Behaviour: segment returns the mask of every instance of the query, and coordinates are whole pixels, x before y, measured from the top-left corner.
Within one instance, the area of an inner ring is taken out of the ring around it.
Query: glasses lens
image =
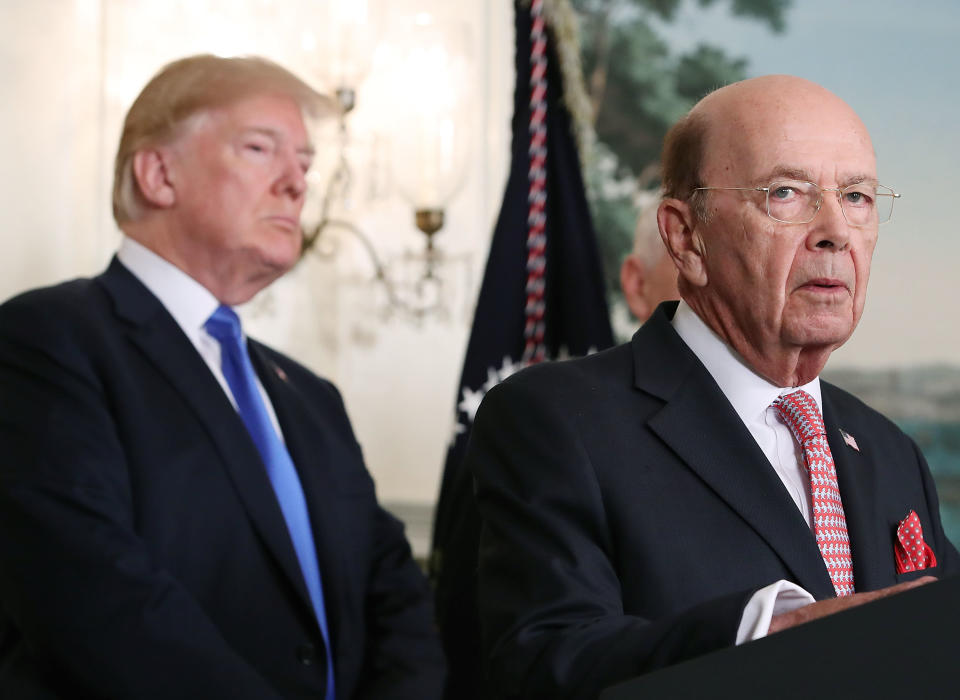
[[[879,199],[890,199],[886,197],[878,198],[878,185],[866,182],[853,184],[841,190],[840,199],[845,217],[850,224],[856,226],[866,226],[875,225],[880,222],[879,217]]]
[[[769,216],[779,221],[787,223],[807,223],[815,216],[819,208],[820,194],[819,188],[812,183],[800,181],[787,180],[773,183],[769,186],[767,194],[767,206]]]
[[[891,188],[880,185],[876,186],[876,203],[878,222],[880,224],[885,223],[891,219],[895,199],[896,199],[894,191]]]

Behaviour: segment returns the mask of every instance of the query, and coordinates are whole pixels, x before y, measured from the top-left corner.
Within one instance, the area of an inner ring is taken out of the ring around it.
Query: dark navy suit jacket
[[[102,276],[23,294],[0,307],[0,693],[1,698],[17,698],[322,698],[327,668],[322,640],[284,521],[259,455],[234,408],[194,347],[159,301],[116,259]],[[443,676],[442,656],[434,634],[427,585],[411,557],[400,523],[377,505],[373,485],[336,389],[298,364],[252,340],[250,354],[276,412],[306,495],[322,574],[339,699],[440,697]]]
[[[583,359],[537,366],[519,373],[488,393],[475,420],[467,462],[476,479],[476,496],[483,523],[479,559],[479,606],[485,661],[498,698],[593,698],[605,687],[631,676],[734,643],[744,604],[757,589],[780,579],[793,581],[821,600],[835,594],[812,532],[770,464],[711,376],[671,327],[675,303],[667,303],[636,334],[631,343]],[[913,442],[889,421],[843,390],[822,382],[824,416],[851,539],[856,589],[868,592],[929,573],[941,577],[960,572],[960,558],[942,530],[935,489],[925,461]],[[895,528],[911,509],[918,513],[926,540],[938,557],[938,568],[898,576],[894,554]],[[841,429],[856,438],[859,451],[845,443]]]

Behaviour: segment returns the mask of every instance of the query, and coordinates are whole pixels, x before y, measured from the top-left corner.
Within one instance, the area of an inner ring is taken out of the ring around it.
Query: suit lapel
[[[310,605],[309,598],[284,519],[260,456],[239,416],[206,364],[184,333],[159,301],[124,267],[115,259],[105,273],[98,278],[113,300],[116,314],[128,324],[128,337],[184,398],[204,427],[221,458],[224,466],[255,527],[306,605]]]
[[[656,315],[642,327],[633,340],[636,386],[665,400],[665,406],[649,420],[649,426],[724,502],[740,515],[777,554],[793,575],[796,582],[818,599],[834,595],[833,588],[814,538],[776,473],[711,376],[672,328],[662,305]]]
[[[859,449],[855,449],[846,443],[843,437],[842,417],[838,415],[830,398],[830,386],[822,383],[824,418],[831,453],[834,459],[848,532],[850,537],[855,587],[859,591],[874,590],[891,584],[889,573],[891,569],[892,551],[891,539],[883,537],[882,529],[877,526],[884,521],[877,514],[875,507],[880,501],[877,492],[876,468]]]

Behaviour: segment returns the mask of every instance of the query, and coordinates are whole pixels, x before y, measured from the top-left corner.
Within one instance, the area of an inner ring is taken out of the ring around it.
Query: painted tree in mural
[[[611,303],[616,304],[619,297],[619,264],[631,245],[638,206],[644,203],[643,194],[659,185],[658,161],[663,137],[670,125],[706,93],[719,86],[746,77],[747,61],[705,42],[686,53],[674,53],[656,29],[675,20],[685,0],[572,0],[580,19],[580,38],[585,80],[591,103],[597,141],[587,171],[589,191]],[[732,16],[765,24],[773,32],[784,31],[785,16],[792,0],[687,0],[703,7],[727,3]]]

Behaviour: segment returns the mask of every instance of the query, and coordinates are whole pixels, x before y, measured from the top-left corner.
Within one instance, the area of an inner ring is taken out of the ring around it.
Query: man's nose
[[[827,190],[823,192],[820,210],[813,221],[813,225],[808,236],[808,245],[818,249],[833,248],[840,250],[844,250],[848,247],[850,240],[849,224],[842,209],[840,192]]]
[[[296,153],[288,154],[284,157],[282,171],[275,183],[275,189],[278,194],[286,194],[295,199],[301,198],[306,191],[307,187],[306,175],[300,159]]]

